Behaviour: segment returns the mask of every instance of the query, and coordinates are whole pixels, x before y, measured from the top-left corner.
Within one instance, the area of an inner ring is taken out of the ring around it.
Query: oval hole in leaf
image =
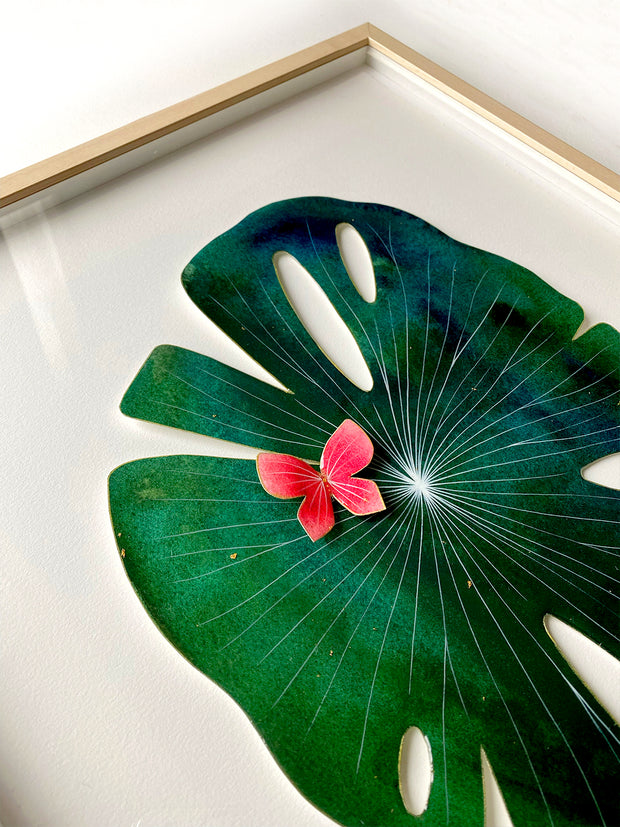
[[[481,749],[481,762],[484,800],[484,827],[513,827],[513,823],[505,803],[504,798],[484,749]]]
[[[584,467],[581,471],[583,478],[590,482],[603,486],[618,490],[620,489],[620,452],[600,458]]]
[[[372,260],[367,247],[362,237],[356,229],[350,224],[342,222],[335,227],[336,239],[340,255],[346,270],[353,284],[361,297],[367,302],[374,302],[376,298],[376,284]]]
[[[402,799],[407,811],[413,815],[418,816],[425,812],[427,808],[433,779],[433,767],[431,746],[429,740],[418,727],[413,726],[406,730],[401,742],[399,765],[399,785]]]
[[[273,255],[273,264],[284,293],[303,326],[327,358],[354,384],[363,391],[370,391],[373,386],[373,379],[358,345],[349,329],[320,286],[295,257],[284,251],[279,251]]]
[[[620,694],[617,689],[620,685],[620,661],[584,635],[554,616],[547,613],[544,618],[545,628],[560,653],[588,689],[615,720],[620,724]]]

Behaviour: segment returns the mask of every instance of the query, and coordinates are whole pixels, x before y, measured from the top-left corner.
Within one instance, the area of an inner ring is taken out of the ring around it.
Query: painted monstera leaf
[[[271,497],[261,486],[254,461],[197,456],[167,456],[133,462],[116,469],[110,477],[111,513],[127,573],[146,610],[177,649],[240,703],[291,780],[319,808],[345,825],[475,825],[483,822],[480,749],[488,755],[515,825],[611,825],[620,823],[618,732],[612,720],[559,654],[543,622],[549,612],[613,653],[618,653],[618,492],[583,480],[581,468],[618,448],[618,333],[600,324],[573,340],[583,311],[527,270],[498,257],[456,242],[414,216],[383,206],[310,198],[277,203],[260,210],[205,247],[183,271],[183,285],[199,308],[286,388],[287,392],[205,357],[173,346],[156,347],[125,395],[121,410],[132,416],[318,462],[325,442],[346,418],[357,422],[371,438],[376,454],[362,476],[376,480],[387,509],[364,517],[351,514],[334,501],[335,528],[313,544],[296,518],[300,500]],[[404,732],[418,726],[430,741],[435,775],[428,806],[420,817],[406,811],[399,789],[399,752]],[[377,286],[356,291],[339,254],[344,230],[365,241]],[[313,338],[293,307],[304,284],[320,324]],[[338,367],[347,346],[357,367],[351,382]],[[336,311],[348,330],[319,339]]]

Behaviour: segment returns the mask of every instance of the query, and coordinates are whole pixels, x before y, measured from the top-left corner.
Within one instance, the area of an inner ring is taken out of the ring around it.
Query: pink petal
[[[370,439],[360,426],[348,418],[337,429],[327,442],[321,458],[320,467],[331,484],[335,480],[346,480],[353,474],[366,467],[373,457],[374,449]]]
[[[385,510],[385,505],[378,487],[374,481],[351,477],[347,480],[330,481],[331,492],[338,502],[354,514],[363,515]]]
[[[351,476],[368,465],[373,456],[374,450],[371,440],[359,425],[349,419],[343,422],[328,441],[323,452],[320,466],[328,482],[332,494],[343,506],[353,513],[359,515],[374,513],[385,509],[385,505],[377,485],[372,481]]]
[[[325,535],[334,526],[334,516],[331,498],[326,485],[317,470],[302,460],[290,455],[270,453],[260,453],[257,458],[257,466],[259,478],[266,491],[274,496],[285,499],[303,496],[303,500],[298,511],[298,519],[313,542]]]
[[[307,463],[302,460],[290,455],[273,453],[260,453],[257,458],[257,466],[259,478],[266,491],[275,497],[287,499],[306,495],[309,491],[313,491],[317,484],[323,485],[319,472]]]
[[[330,495],[324,482],[319,477],[319,484],[308,492],[298,511],[298,519],[313,542],[319,539],[329,532],[334,525],[334,513]]]

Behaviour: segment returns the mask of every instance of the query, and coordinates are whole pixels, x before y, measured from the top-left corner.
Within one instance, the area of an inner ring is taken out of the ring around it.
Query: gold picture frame
[[[609,169],[436,64],[370,23],[365,23],[354,28],[197,95],[158,111],[0,179],[0,208],[10,205],[172,133],[347,55],[369,48],[374,50],[520,141],[615,200],[620,201],[620,175]]]

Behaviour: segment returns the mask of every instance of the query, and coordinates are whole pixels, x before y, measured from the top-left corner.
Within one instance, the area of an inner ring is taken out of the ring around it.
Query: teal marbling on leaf
[[[318,462],[324,442],[346,417],[357,421],[373,440],[376,456],[363,476],[376,479],[387,511],[358,518],[336,505],[336,528],[313,545],[295,518],[299,502],[272,498],[261,487],[254,462],[198,456],[161,457],[128,463],[111,473],[110,509],[129,579],[151,617],[176,648],[241,705],[294,785],[319,808],[345,825],[482,825],[480,747],[485,748],[515,825],[612,825],[620,823],[617,727],[558,653],[542,622],[549,612],[618,655],[618,491],[588,483],[579,472],[585,465],[619,449],[618,389],[619,335],[608,325],[598,325],[573,341],[583,311],[532,273],[511,262],[455,241],[416,217],[385,206],[306,197],[270,205],[252,214],[196,254],[183,273],[184,287],[201,310],[291,392],[284,392],[206,357],[170,345],[155,348],[122,400],[122,411],[132,416]],[[273,255],[286,250],[317,280],[354,336],[375,380],[371,391],[359,390],[321,353],[293,311],[274,272]],[[398,766],[401,738],[415,724],[430,738],[435,776],[428,808],[420,818],[407,813],[399,793]],[[376,301],[366,303],[355,290],[340,258],[334,230],[343,221],[358,229],[369,250],[377,284]]]

